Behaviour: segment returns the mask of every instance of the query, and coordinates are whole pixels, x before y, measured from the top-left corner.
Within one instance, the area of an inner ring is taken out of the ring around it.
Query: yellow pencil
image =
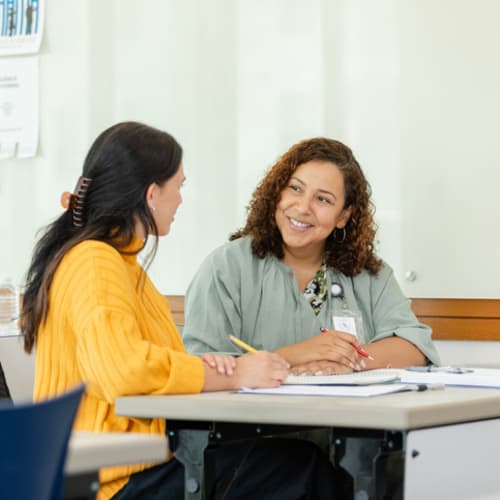
[[[232,335],[228,335],[229,340],[246,351],[249,352],[253,353],[257,352],[257,350],[244,342],[241,340],[237,338]]]

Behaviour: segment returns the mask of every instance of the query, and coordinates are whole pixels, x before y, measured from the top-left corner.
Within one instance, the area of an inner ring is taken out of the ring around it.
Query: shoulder
[[[114,247],[107,243],[102,241],[94,240],[86,240],[79,243],[73,247],[70,251],[76,254],[84,253],[109,254],[115,254],[120,255],[118,251]]]
[[[344,278],[342,281],[346,280],[355,290],[362,290],[369,291],[376,294],[384,289],[390,281],[395,280],[393,270],[387,263],[383,262],[377,273],[373,274],[364,268],[360,273],[353,277],[349,278],[342,274],[340,275]],[[335,274],[335,270],[333,270],[334,276]]]
[[[353,279],[354,287],[359,294],[369,294],[372,301],[378,302],[382,297],[384,301],[392,302],[393,300],[399,301],[404,297],[393,270],[385,261],[379,270],[376,274],[371,274],[365,270],[357,277]]]
[[[98,268],[103,270],[108,269],[114,271],[121,268],[124,268],[125,264],[124,257],[112,246],[104,242],[93,240],[86,240],[76,245],[70,249],[61,262],[60,267],[67,269],[78,269],[80,275],[83,269],[89,271],[92,269]]]
[[[269,266],[269,258],[261,259],[253,254],[251,246],[251,239],[248,237],[244,237],[228,242],[227,242],[213,251],[206,257],[198,271],[196,279],[208,282],[212,280],[221,281],[227,284],[243,282],[248,283],[259,279]]]
[[[112,246],[104,242],[93,240],[87,240],[76,245],[65,255],[56,272],[55,281],[59,287],[69,288],[82,296],[77,302],[91,296],[98,302],[109,304],[112,297],[122,297],[127,293],[133,293],[136,284],[134,268],[130,268],[127,260],[129,256],[123,255]]]
[[[119,260],[124,260],[119,252],[119,251],[107,243],[95,240],[87,240],[77,244],[66,254],[65,259],[73,261],[78,260],[86,260],[94,258],[100,258],[112,261]]]
[[[361,274],[366,275],[369,280],[374,283],[385,283],[390,279],[394,277],[394,272],[391,266],[384,261],[382,261],[382,264],[379,270],[375,274],[369,273],[365,268]]]
[[[394,275],[393,269],[386,263],[382,262],[380,269],[375,273],[370,273],[368,270],[364,269],[357,275],[353,277],[353,281],[363,282],[378,283],[385,282],[389,279]]]
[[[225,266],[229,264],[237,264],[247,260],[249,262],[256,258],[252,253],[251,244],[251,239],[247,237],[243,237],[236,240],[227,242],[214,250],[208,256],[206,260],[213,264],[219,264]]]

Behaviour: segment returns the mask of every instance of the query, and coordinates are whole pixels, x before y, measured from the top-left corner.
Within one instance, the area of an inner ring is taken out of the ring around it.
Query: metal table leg
[[[177,442],[175,448],[175,454],[177,459],[184,465],[185,471],[185,487],[184,500],[208,500],[210,493],[213,489],[215,481],[215,459],[213,447],[208,447],[209,430],[180,430],[167,433],[170,439],[174,438]]]

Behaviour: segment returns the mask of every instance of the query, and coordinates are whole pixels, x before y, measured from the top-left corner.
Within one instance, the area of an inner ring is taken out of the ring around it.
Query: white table
[[[237,436],[259,436],[287,429],[291,426],[326,427],[333,429],[336,452],[340,453],[346,439],[354,433],[376,436],[380,443],[378,470],[379,477],[375,479],[377,493],[387,487],[387,480],[404,482],[404,500],[424,498],[431,500],[432,496],[420,496],[419,490],[425,485],[426,477],[419,477],[418,469],[428,471],[425,465],[431,463],[446,469],[451,453],[456,453],[457,443],[473,443],[488,459],[478,463],[477,458],[468,459],[467,449],[463,449],[458,458],[462,465],[454,484],[448,484],[450,498],[461,498],[461,481],[474,482],[474,471],[484,470],[491,475],[489,484],[477,480],[476,494],[487,495],[500,491],[500,480],[496,471],[496,460],[491,460],[487,450],[493,448],[491,438],[500,438],[500,390],[449,387],[440,391],[398,393],[372,398],[297,396],[275,396],[229,393],[207,393],[195,395],[149,396],[132,396],[120,398],[116,401],[116,414],[138,417],[166,417],[171,447],[186,466],[186,499],[204,498],[205,490],[212,486],[209,479],[204,477],[204,448]],[[425,439],[425,433],[431,430],[435,431],[431,441]],[[446,430],[447,437],[440,439],[440,430]],[[406,445],[409,440],[413,443],[411,449]],[[489,434],[481,431],[487,425]],[[388,478],[389,472],[397,477]],[[439,477],[440,470],[434,472]]]
[[[65,468],[66,480],[64,498],[80,498],[96,492],[99,486],[98,481],[98,470],[102,467],[119,465],[164,462],[168,456],[168,446],[166,436],[152,435],[137,433],[102,433],[74,431],[70,438]]]
[[[70,439],[65,467],[65,473],[69,475],[95,471],[102,467],[118,465],[162,462],[167,459],[168,449],[166,436],[148,435],[140,433],[101,433],[74,431]]]

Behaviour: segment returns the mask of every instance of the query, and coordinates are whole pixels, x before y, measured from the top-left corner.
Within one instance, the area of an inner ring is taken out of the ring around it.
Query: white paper
[[[22,158],[35,156],[38,145],[38,59],[35,55],[31,57],[9,58],[0,58],[0,158],[14,157],[17,150],[17,157]]]
[[[473,371],[469,373],[452,373],[445,371],[417,372],[406,370],[400,370],[401,382],[417,384],[429,384],[438,383],[453,386],[466,386],[475,387],[500,388],[500,369],[486,368],[472,368]]]
[[[238,392],[254,394],[285,395],[314,396],[333,396],[356,397],[370,397],[410,390],[413,390],[405,384],[383,384],[379,385],[352,386],[338,385],[283,385],[277,388],[261,389],[251,389],[243,388]]]
[[[400,380],[397,373],[385,373],[379,372],[375,373],[371,370],[369,371],[365,371],[347,374],[319,375],[302,375],[298,376],[294,375],[289,375],[283,384],[290,385],[364,385],[381,384],[395,382],[399,382]]]
[[[43,30],[44,6],[46,0],[4,0],[0,0],[0,56],[26,54],[38,52],[40,48]]]

